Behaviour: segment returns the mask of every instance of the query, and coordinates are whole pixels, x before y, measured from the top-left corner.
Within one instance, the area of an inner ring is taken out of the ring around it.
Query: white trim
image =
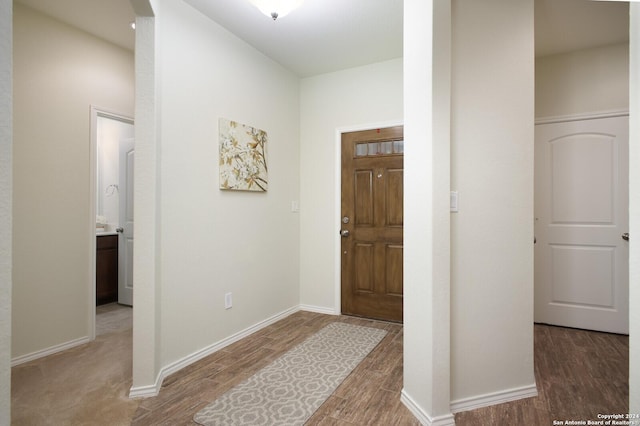
[[[300,310],[300,306],[294,306],[271,317],[257,323],[243,330],[178,360],[171,363],[160,369],[154,384],[137,387],[131,387],[129,393],[129,398],[137,398],[158,396],[164,378],[236,342]]]
[[[573,114],[571,115],[557,116],[539,117],[535,119],[535,124],[550,124],[555,123],[577,121],[624,116],[629,116],[629,110],[611,110],[609,111],[595,112],[589,113]]]
[[[441,416],[432,417],[422,409],[408,393],[403,389],[401,392],[401,401],[420,422],[422,425],[431,426],[444,426],[455,425],[455,420],[453,414],[449,414]]]
[[[455,413],[472,410],[526,398],[535,397],[538,395],[536,384],[534,382],[533,384],[526,386],[497,392],[468,398],[465,398],[451,402],[451,411]]]
[[[130,124],[134,124],[135,120],[131,117],[125,114],[97,106],[90,105],[92,112],[96,112],[100,116],[109,118],[126,123]]]
[[[159,373],[157,377],[156,376],[156,381],[153,385],[149,385],[137,387],[130,387],[129,398],[133,399],[140,398],[146,398],[153,397],[158,395],[163,381],[166,376]]]
[[[301,304],[299,308],[300,308],[301,311],[311,312],[330,315],[340,315],[340,312],[335,310],[335,308],[323,307],[318,306],[308,305]]]
[[[342,148],[341,141],[341,137],[342,133],[357,131],[361,131],[398,126],[404,126],[403,120],[391,120],[387,121],[374,123],[337,127],[335,133],[335,149],[334,168],[335,172],[334,191],[334,229],[335,231],[334,242],[334,305],[335,313],[339,315],[341,311],[341,243],[338,231],[341,227],[341,152]]]
[[[28,354],[16,357],[11,360],[11,367],[28,362],[41,358],[70,349],[83,344],[91,342],[91,339],[87,336],[80,338],[76,339],[63,343],[59,344]]]

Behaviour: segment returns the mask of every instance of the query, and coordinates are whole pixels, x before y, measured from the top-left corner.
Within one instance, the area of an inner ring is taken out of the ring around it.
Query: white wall
[[[94,219],[90,218],[90,104],[133,116],[134,73],[132,52],[103,41],[16,3],[14,10],[14,112],[13,285],[12,356],[17,358],[88,337],[90,328],[90,244]]]
[[[450,226],[449,200],[450,176],[451,0],[404,0],[404,94],[405,122],[405,176],[404,199],[405,212],[404,243],[404,376],[401,400],[422,423],[442,425],[454,424],[450,403]]]
[[[159,201],[157,208],[159,253],[159,321],[161,325],[159,363],[163,368],[232,335],[299,304],[299,215],[290,211],[291,202],[299,198],[299,89],[298,78],[183,2],[172,0],[157,0],[156,5],[156,77],[159,82],[156,105],[161,120],[157,137]],[[219,190],[218,145],[218,120],[220,116],[265,130],[268,134],[269,189],[265,194]],[[233,309],[224,310],[224,295],[233,292]]]
[[[456,411],[484,402],[495,403],[503,391],[515,398],[535,391],[533,369],[533,159],[534,77],[533,0],[495,0],[479,2],[472,0],[453,0],[451,188],[459,192],[459,212],[451,215],[451,330],[452,408]]]
[[[9,425],[11,417],[10,413],[11,389],[11,308],[12,214],[12,0],[0,0],[0,425]]]
[[[339,169],[336,135],[337,129],[394,122],[401,123],[403,115],[402,96],[402,58],[352,69],[306,78],[301,81],[300,113],[300,301],[305,306],[333,312],[336,305],[335,291],[339,274],[339,265],[336,261],[339,247],[337,243],[339,217],[336,192],[336,179]]]
[[[629,94],[629,45],[625,43],[536,58],[535,74],[536,86],[535,92],[536,100],[536,118],[565,116],[607,111],[624,111],[628,110]]]
[[[160,253],[158,231],[159,227],[158,198],[159,189],[158,168],[159,147],[156,140],[159,126],[159,103],[156,50],[156,21],[153,8],[149,0],[131,0],[136,14],[135,61],[135,151],[134,174],[135,178],[134,191],[134,233],[135,247],[133,255],[133,277],[134,287],[133,296],[135,308],[133,312],[133,359],[131,396],[153,394],[158,391],[160,363],[160,286],[158,268]]]

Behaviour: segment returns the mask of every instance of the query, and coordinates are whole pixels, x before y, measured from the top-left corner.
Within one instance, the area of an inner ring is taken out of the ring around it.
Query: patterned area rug
[[[280,425],[292,426],[301,425],[313,414],[351,372],[383,338],[388,332],[378,329],[336,322],[328,325],[296,347],[286,353],[245,381],[236,386],[194,415],[194,421],[205,426],[222,425],[267,425],[271,426]]]

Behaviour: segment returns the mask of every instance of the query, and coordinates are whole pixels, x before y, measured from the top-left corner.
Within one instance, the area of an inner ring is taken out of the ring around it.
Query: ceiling
[[[127,49],[133,50],[135,33],[128,24],[135,20],[135,15],[129,0],[15,0],[15,2],[23,4],[83,30]]]
[[[285,17],[275,21],[264,15],[248,1],[237,0],[233,1],[184,0],[189,4],[284,66],[302,77],[378,62],[402,56],[403,10],[403,0],[305,0],[301,6]]]
[[[403,0],[305,0],[301,7],[287,16],[274,21],[263,15],[246,0],[183,0],[187,3],[298,75],[304,77],[386,60],[402,56],[402,28]],[[541,56],[628,41],[628,4],[623,2],[578,0],[535,0],[536,56]],[[135,17],[129,0],[15,0],[125,48],[133,50],[135,33],[127,26]]]

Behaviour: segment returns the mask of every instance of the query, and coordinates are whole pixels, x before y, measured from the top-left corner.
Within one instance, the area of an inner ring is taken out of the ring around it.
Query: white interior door
[[[537,125],[535,135],[535,233],[537,241],[535,248],[535,322],[594,330],[628,334],[628,242],[621,236],[628,231],[628,116],[596,119]]]
[[[119,180],[120,198],[119,202],[120,216],[118,258],[118,303],[133,306],[133,213],[134,151],[134,139],[124,139],[120,141],[119,158]]]

